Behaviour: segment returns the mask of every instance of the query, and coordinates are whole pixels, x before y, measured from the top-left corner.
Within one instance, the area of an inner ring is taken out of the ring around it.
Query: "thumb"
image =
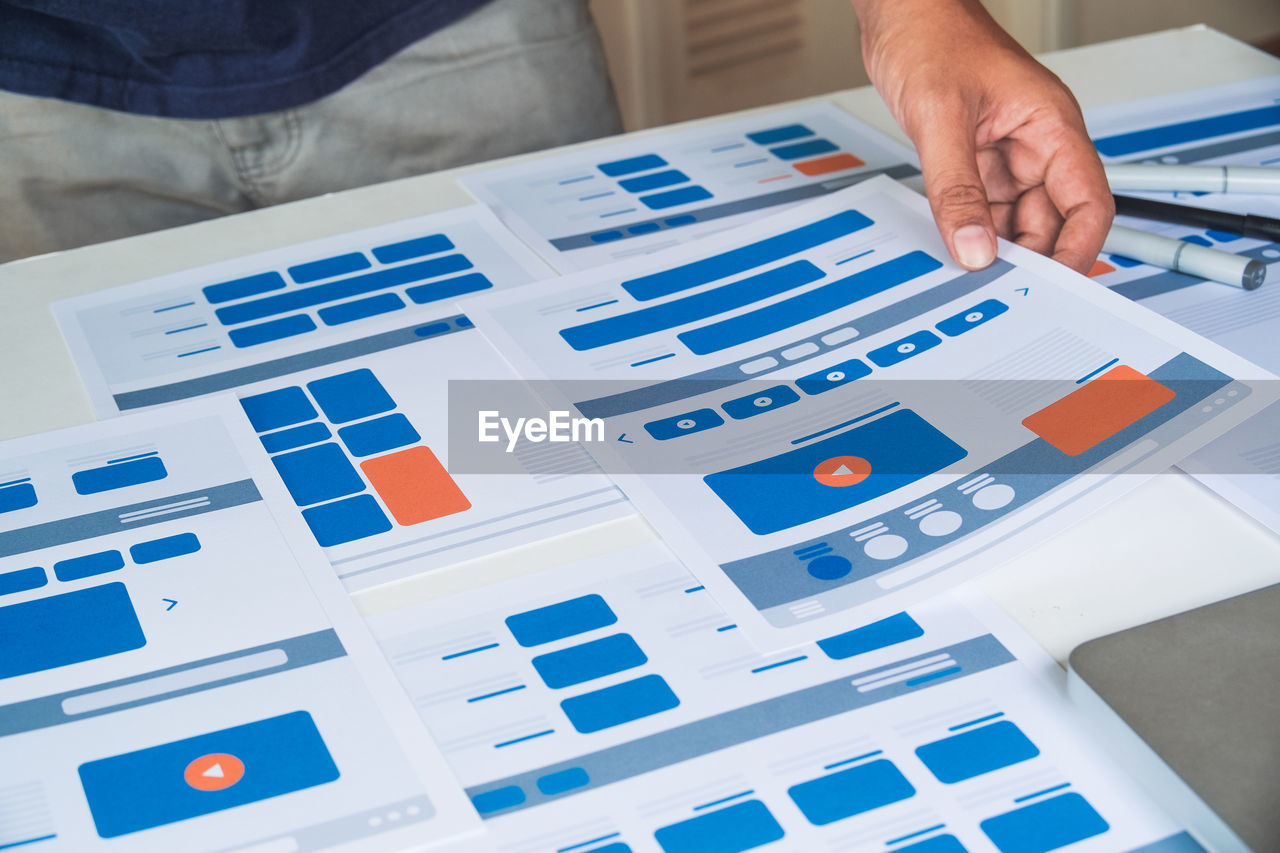
[[[920,155],[926,192],[938,229],[954,260],[960,265],[971,270],[983,269],[994,261],[996,254],[996,233],[984,185],[977,165],[973,123],[964,114],[938,115],[922,127],[915,142]]]

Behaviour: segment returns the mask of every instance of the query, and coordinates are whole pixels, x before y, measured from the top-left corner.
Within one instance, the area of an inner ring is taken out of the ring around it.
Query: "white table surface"
[[[1280,581],[1280,539],[1182,473],[1171,472],[1156,477],[1078,525],[982,576],[978,584],[1060,661],[1080,642],[1164,615]],[[0,265],[0,439],[90,422],[94,417],[47,304],[55,300],[260,251],[472,203],[453,178],[475,166],[405,179],[132,238]],[[1073,89],[1082,106],[1090,107],[1280,73],[1280,60],[1211,30],[1196,27],[1046,54],[1040,58]],[[534,546],[537,560],[509,553],[411,581],[367,591],[355,597],[362,610],[381,609],[397,600],[435,597],[589,550],[607,541],[641,541],[654,535],[638,517]],[[868,87],[832,94],[830,99],[881,130],[906,141],[876,93]]]

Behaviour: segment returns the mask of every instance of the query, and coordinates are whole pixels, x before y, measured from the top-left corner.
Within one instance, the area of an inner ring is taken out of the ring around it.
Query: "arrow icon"
[[[626,438],[626,433],[624,433],[619,436],[618,441],[624,443],[634,443],[634,441]]]
[[[166,598],[162,598],[162,601],[168,603],[168,606],[166,608],[166,612],[171,611],[175,607],[178,602],[175,600]]]
[[[1023,296],[1028,295],[1030,288],[1015,288],[1015,292],[1021,293]]]

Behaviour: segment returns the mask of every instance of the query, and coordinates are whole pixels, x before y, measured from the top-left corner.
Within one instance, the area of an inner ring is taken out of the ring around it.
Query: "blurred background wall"
[[[628,129],[636,129],[863,85],[868,82],[861,63],[857,23],[848,0],[591,0],[608,52],[610,66]],[[997,20],[1031,52],[1053,50],[1201,23],[1280,55],[1280,0],[982,0]]]

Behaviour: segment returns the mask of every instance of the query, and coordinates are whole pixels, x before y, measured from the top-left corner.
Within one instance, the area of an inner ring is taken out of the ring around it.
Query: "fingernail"
[[[988,266],[995,260],[995,244],[988,231],[980,225],[965,225],[953,233],[953,243],[959,264],[971,269],[980,269]]]

